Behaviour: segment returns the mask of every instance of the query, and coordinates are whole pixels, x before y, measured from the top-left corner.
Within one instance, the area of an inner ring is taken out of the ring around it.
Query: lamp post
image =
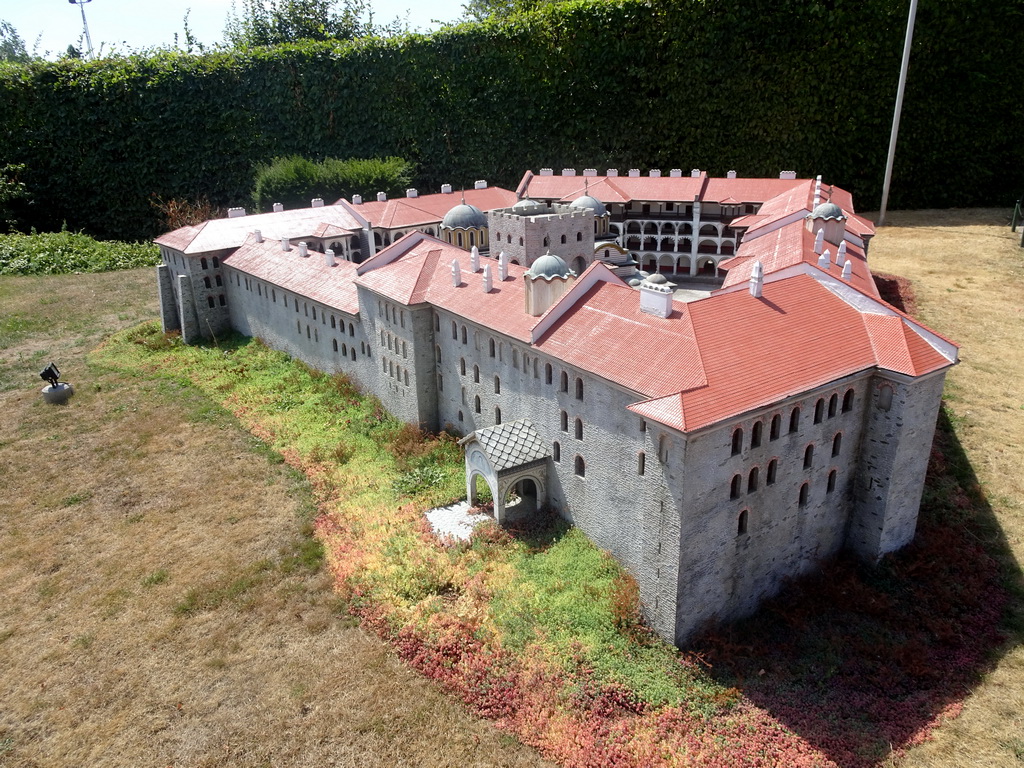
[[[906,34],[892,127],[882,194],[878,224],[880,226],[884,225],[897,138],[900,120],[912,42],[917,6],[917,0],[911,0]]]
[[[88,55],[92,58],[93,50],[90,35],[84,10],[84,5],[92,0],[68,0],[70,4],[78,5],[80,8],[82,17],[84,33],[88,51]]]

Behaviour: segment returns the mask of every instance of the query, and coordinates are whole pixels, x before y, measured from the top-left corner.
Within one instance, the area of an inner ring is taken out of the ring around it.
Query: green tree
[[[13,230],[18,226],[11,209],[11,203],[27,200],[27,192],[25,184],[20,180],[19,176],[25,169],[24,164],[8,164],[0,167],[0,230]]]
[[[27,63],[32,58],[28,52],[24,41],[10,22],[0,21],[0,60]]]
[[[535,10],[543,6],[555,4],[566,0],[470,0],[462,6],[463,8],[463,18],[472,21],[481,21],[492,18],[499,19],[507,18],[523,12]]]
[[[229,14],[225,30],[225,43],[236,48],[274,45],[302,40],[350,40],[373,33],[372,12],[368,0],[241,0],[241,11],[234,4]]]

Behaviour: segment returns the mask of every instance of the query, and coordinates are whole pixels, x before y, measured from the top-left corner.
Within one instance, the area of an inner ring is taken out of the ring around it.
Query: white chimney
[[[737,172],[734,170],[728,170],[726,178],[729,179],[736,179],[737,177]]]
[[[377,195],[377,201],[379,202],[383,202],[387,200],[387,196],[385,192],[378,192]]]
[[[508,276],[508,272],[509,258],[505,252],[501,251],[498,258],[499,271],[498,272],[500,281],[506,280]]]
[[[576,170],[573,168],[563,168],[560,174],[564,177],[576,177]]]
[[[418,198],[418,190],[414,188],[410,188],[406,190],[406,198]]]
[[[358,194],[354,194],[352,197],[352,205],[362,205],[363,201],[362,196]]]
[[[618,169],[610,168],[606,170],[606,177],[618,177]]]
[[[640,305],[641,312],[663,318],[667,318],[671,315],[672,309],[673,289],[667,284],[650,283],[645,280],[641,284],[639,289]]]
[[[850,280],[852,273],[852,260],[847,260],[843,266],[841,277],[845,280]]]
[[[253,232],[256,243],[262,243],[264,240],[261,230],[257,229]]]
[[[756,298],[762,297],[763,277],[763,264],[758,260],[754,265],[749,280],[749,287],[750,295]]]
[[[458,288],[461,284],[461,272],[458,259],[454,259],[451,263],[451,269],[453,286]]]
[[[779,177],[780,179],[789,180],[796,180],[796,171],[781,171]]]
[[[695,169],[691,169],[690,176],[692,178],[699,178],[701,174],[701,173],[700,169],[694,168]]]
[[[318,208],[324,206],[324,202],[323,198],[315,198],[311,200],[311,208]]]
[[[583,176],[588,177],[596,177],[597,173],[596,169],[590,168],[588,169],[584,169]]]
[[[639,169],[630,169],[628,172],[628,177],[632,178],[636,178],[640,176],[640,172]]]
[[[824,229],[819,229],[815,237],[814,250],[815,254],[821,254],[822,252],[824,240]]]
[[[335,252],[331,249],[327,249],[325,252],[325,262],[328,267],[332,267],[336,266]]]
[[[826,271],[828,271],[830,267],[830,251],[826,249],[819,257],[817,263],[820,268]]]
[[[474,185],[474,189],[487,189],[487,184],[486,180],[476,180]]]
[[[660,169],[649,169],[649,177],[654,178],[658,178],[662,175]]]
[[[452,184],[442,184],[441,189],[441,194],[452,194]]]
[[[283,212],[284,208],[283,204],[278,202],[273,204],[273,212],[277,213],[279,212]]]
[[[246,214],[245,208],[241,207],[234,207],[228,209],[228,218],[244,217]]]
[[[681,169],[675,168],[677,169],[671,169],[669,174],[670,178],[682,178],[682,173]]]
[[[308,256],[308,246],[306,242],[299,241],[298,245],[299,251],[299,255],[304,258]]]
[[[541,168],[539,172],[539,176],[553,176],[553,169],[549,168]]]
[[[480,256],[478,247],[474,245],[471,250],[471,271],[475,273],[480,271]]]
[[[483,279],[482,284],[484,293],[489,293],[492,289],[492,276],[490,263],[483,266]]]
[[[286,252],[291,250],[289,238],[283,237],[281,240],[281,249]]]
[[[844,239],[840,244],[837,252],[836,259],[836,264],[841,267],[847,260],[847,243]]]

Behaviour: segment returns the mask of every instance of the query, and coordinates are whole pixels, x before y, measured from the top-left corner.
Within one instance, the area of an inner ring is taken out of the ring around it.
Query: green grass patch
[[[135,268],[156,265],[159,261],[159,249],[155,245],[147,243],[128,243],[116,241],[98,241],[87,235],[65,231],[49,233],[17,234],[0,235],[0,275],[47,275],[100,272]]]

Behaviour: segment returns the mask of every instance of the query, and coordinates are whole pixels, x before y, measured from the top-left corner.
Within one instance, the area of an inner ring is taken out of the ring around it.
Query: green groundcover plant
[[[46,275],[99,272],[156,265],[159,261],[159,249],[151,244],[96,240],[87,235],[63,230],[59,232],[0,235],[0,275]]]
[[[484,523],[467,542],[437,539],[421,514],[462,496],[464,479],[460,450],[452,434],[429,435],[396,420],[342,375],[325,376],[256,341],[235,336],[208,346],[187,346],[152,323],[113,336],[89,360],[146,377],[184,380],[233,413],[239,423],[309,477],[319,512],[315,527],[338,591],[363,624],[391,643],[402,659],[460,699],[471,709],[567,766],[876,766],[921,740],[962,706],[962,698],[1002,640],[998,622],[1007,595],[999,565],[982,544],[972,521],[984,500],[958,460],[953,432],[941,422],[917,542],[874,570],[840,558],[817,577],[788,589],[755,618],[699,639],[689,652],[679,652],[651,635],[642,623],[635,582],[612,559],[552,513],[527,529],[511,530]]]

